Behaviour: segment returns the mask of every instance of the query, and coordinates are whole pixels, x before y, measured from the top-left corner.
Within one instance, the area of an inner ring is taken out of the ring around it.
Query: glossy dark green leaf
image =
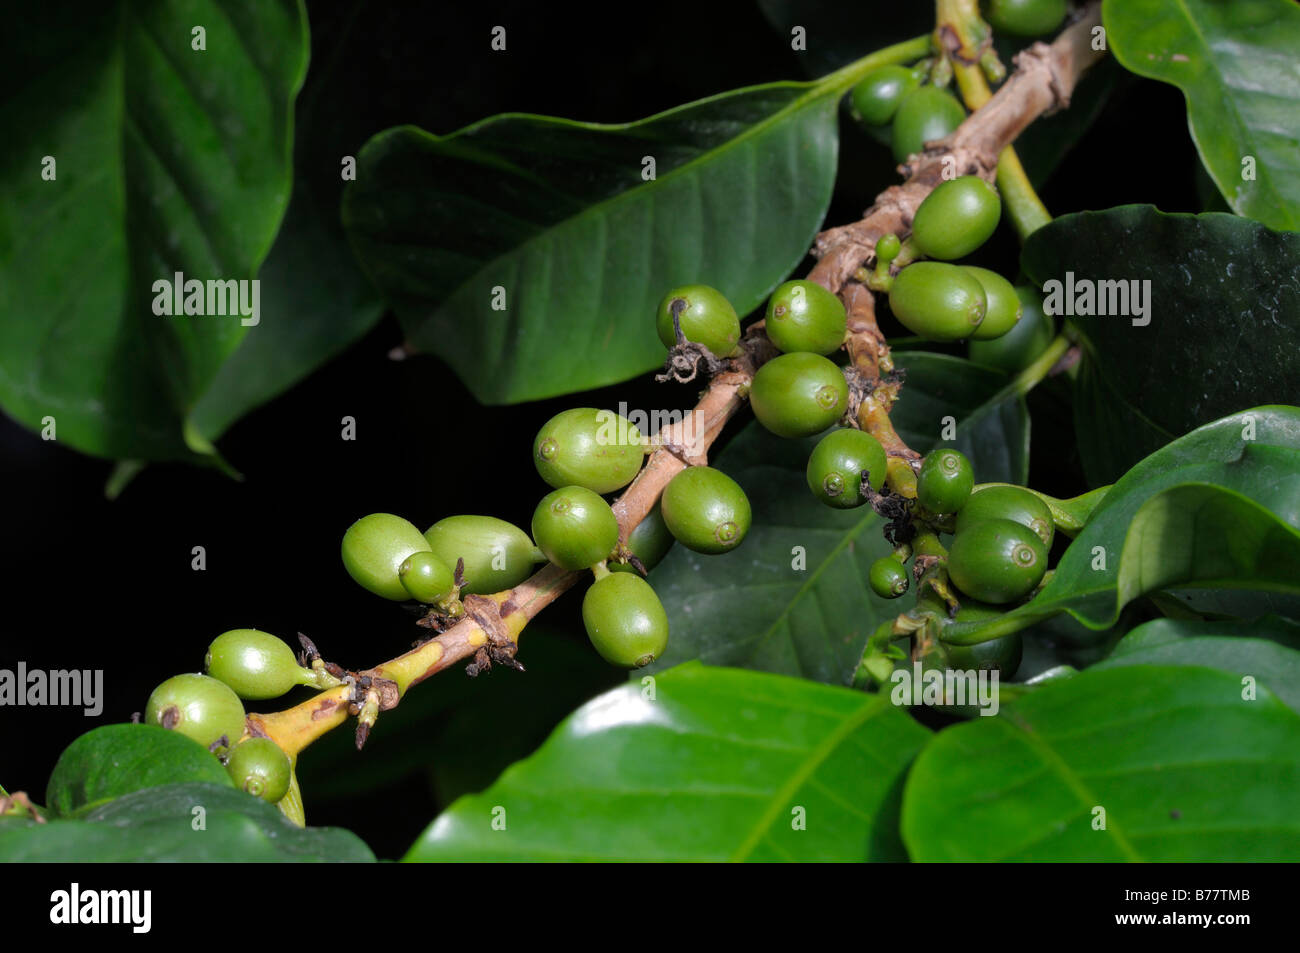
[[[300,828],[289,821],[272,805],[232,788],[203,783],[165,785],[136,791],[99,806],[77,820],[60,820],[41,825],[0,822],[0,862],[184,862],[188,863],[263,862],[372,862],[375,856],[357,836],[340,828]]]
[[[1249,700],[1237,675],[1200,668],[1173,668],[1142,665],[1082,673],[1043,685],[989,717],[979,717],[939,733],[917,760],[905,786],[902,834],[913,861],[1294,861],[1300,858],[1300,820],[1294,812],[1300,789],[1300,717],[1263,687]]]
[[[662,669],[696,657],[710,663],[765,670],[843,684],[850,682],[866,641],[880,621],[905,609],[907,600],[882,600],[866,586],[868,566],[891,549],[883,535],[884,522],[867,506],[847,511],[829,509],[813,497],[806,481],[806,460],[818,438],[785,441],[753,422],[712,462],[742,485],[755,514],[749,535],[737,550],[723,557],[707,556],[676,546],[649,577],[670,616],[670,647],[656,667]],[[938,444],[948,416],[956,421],[956,446],[969,456],[977,474],[997,480],[1023,482],[1028,456],[1028,418],[1019,399],[987,403],[1008,380],[1004,375],[955,358],[918,351],[897,356],[908,377],[891,417],[902,438],[912,447],[925,452]]]
[[[1149,206],[1124,206],[1100,212],[1085,212],[1063,216],[1036,232],[1026,243],[1021,265],[1040,288],[1050,281],[1083,281],[1150,281],[1147,318],[1113,315],[1068,317],[1084,334],[1084,359],[1076,389],[1075,416],[1078,439],[1088,477],[1094,484],[1111,483],[1129,467],[1179,434],[1242,408],[1269,403],[1300,403],[1300,364],[1295,361],[1295,342],[1300,332],[1300,235],[1274,232],[1254,222],[1228,214],[1164,214]]]
[[[201,435],[213,441],[234,421],[249,410],[279,395],[360,338],[381,318],[384,309],[380,296],[361,272],[342,226],[339,209],[344,185],[340,164],[376,126],[364,84],[357,84],[352,70],[375,69],[391,52],[386,43],[372,44],[364,32],[339,28],[339,16],[346,22],[361,12],[317,8],[313,12],[312,63],[295,108],[295,175],[293,196],[276,241],[261,270],[263,318],[260,325],[246,336],[191,415]],[[389,107],[415,109],[428,93],[419,84],[410,84],[402,91],[390,90]],[[340,61],[350,63],[350,71],[336,68]]]
[[[1300,75],[1295,68],[1295,54],[1300,45],[1300,7],[1289,0],[1106,0],[1102,8],[1108,43],[1120,63],[1132,72],[1178,86],[1187,98],[1190,129],[1204,164],[1233,210],[1277,229],[1300,229]]]
[[[1300,531],[1268,507],[1236,492],[1209,484],[1198,483],[1175,486],[1152,496],[1133,516],[1122,551],[1117,596],[1121,606],[1148,592],[1190,582],[1209,587],[1272,589],[1300,594]],[[1290,461],[1300,472],[1300,454],[1293,454]],[[1284,512],[1284,516],[1296,520],[1300,511]],[[1281,501],[1283,508],[1296,501]]]
[[[662,364],[665,352],[654,330],[655,307],[674,285],[701,282],[720,288],[742,315],[756,306],[804,257],[828,206],[836,168],[838,99],[868,68],[902,55],[891,51],[815,83],[778,83],[729,92],[626,125],[598,125],[530,115],[498,115],[443,138],[411,127],[393,128],[373,138],[359,155],[358,176],[344,195],[344,221],[363,266],[397,312],[414,346],[445,359],[480,400],[494,404],[534,400],[625,380]]]
[[[1300,711],[1300,624],[1275,615],[1250,621],[1198,621],[1182,619],[1157,619],[1135,628],[1120,641],[1110,656],[1096,665],[1098,669],[1133,665],[1202,666],[1254,677],[1294,710]]]
[[[115,724],[96,728],[74,740],[62,753],[52,772],[46,791],[46,804],[53,811],[65,816],[81,811],[136,790],[174,783],[201,782],[230,786],[229,775],[218,759],[204,747],[187,737],[154,725],[134,724]]]
[[[903,370],[906,380],[891,418],[901,436],[912,449],[925,453],[941,445],[959,449],[971,460],[978,482],[1010,482],[1023,485],[1028,477],[1030,421],[1023,398],[1003,393],[1009,379],[1001,373],[956,357],[926,352],[912,352],[896,356],[896,365]],[[942,439],[950,417],[956,428],[955,440]]]
[[[1172,587],[1162,595],[1180,602],[1183,610],[1204,618],[1252,618],[1262,615],[1276,614],[1292,618],[1300,618],[1300,596],[1285,592],[1248,589],[1204,588],[1194,586]]]
[[[572,714],[534,756],[511,767],[484,794],[463,798],[433,821],[404,859],[416,861],[561,860],[620,861],[849,861],[902,859],[897,809],[904,773],[929,734],[886,698],[772,675],[690,664],[604,694]]]
[[[10,129],[46,130],[43,135],[18,135],[0,161],[0,335],[0,403],[10,415],[34,429],[53,417],[59,442],[102,456],[165,459],[191,456],[183,421],[248,331],[240,314],[157,316],[153,284],[182,272],[185,280],[241,281],[255,277],[290,198],[292,103],[306,70],[306,16],[300,0],[269,0],[258,4],[83,2],[26,6],[7,24],[1,52],[18,85],[11,85],[0,108],[0,125]],[[194,50],[196,27],[203,27],[206,49]],[[56,162],[54,179],[43,178],[46,156]]]
[[[1031,602],[987,623],[952,623],[944,634],[948,641],[968,641],[1019,629],[1064,610],[1092,629],[1103,629],[1113,624],[1121,608],[1138,595],[1161,588],[1196,585],[1295,593],[1300,583],[1300,410],[1290,407],[1264,407],[1228,417],[1194,431],[1147,458],[1116,483],[1061,558],[1050,581]]]
[[[259,274],[262,290],[260,323],[249,330],[237,348],[223,364],[192,412],[193,424],[206,439],[214,440],[248,411],[282,393],[366,333],[383,316],[384,308],[378,294],[358,269],[335,215],[317,207],[305,188],[297,187],[281,231]]]

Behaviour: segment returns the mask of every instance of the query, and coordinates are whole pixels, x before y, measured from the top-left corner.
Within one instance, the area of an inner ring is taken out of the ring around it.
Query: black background
[[[1036,933],[1111,940],[1118,937],[1186,948],[1223,948],[1242,938],[1275,936],[1290,925],[1291,892],[1283,887],[1278,864],[1158,864],[1135,870],[1131,864],[1056,864],[1046,871],[1039,865],[1000,865],[997,886],[1017,900],[1016,925]],[[26,869],[7,889],[14,915],[6,919],[6,939],[19,940],[31,935],[95,942],[110,938],[131,946],[192,941],[197,924],[213,917],[211,895],[195,889],[194,881],[163,868],[112,864],[91,868],[54,865]],[[358,879],[339,878],[327,887],[334,907],[310,906],[308,887],[295,894],[301,905],[292,911],[253,892],[230,916],[239,930],[272,944],[302,942],[304,929],[340,931],[358,920],[370,924],[378,914],[410,924],[410,931],[445,929],[442,917],[418,916],[431,908],[428,884],[393,865],[369,865]],[[584,898],[606,894],[605,872],[590,866],[575,865],[547,871],[548,892],[521,890],[509,903],[508,914],[494,917],[490,927],[495,940],[530,942],[560,941],[572,935],[568,923],[557,923],[554,907],[556,889]],[[81,890],[151,889],[152,926],[149,934],[134,934],[127,925],[50,925],[51,893],[68,890],[74,880]],[[991,929],[987,890],[945,890],[943,906],[946,923],[968,925],[971,932]],[[748,865],[725,870],[728,884],[739,890],[797,889],[798,872]],[[743,945],[761,945],[769,928],[764,918],[742,917],[724,926],[717,920],[692,927],[692,934],[705,939],[718,935]],[[1248,924],[1178,925],[1117,925],[1116,915],[1247,915]],[[876,916],[869,929],[874,941],[912,940],[916,937],[918,915],[911,910]],[[934,869],[928,865],[895,865],[888,871],[891,884],[901,896],[919,896],[934,888]],[[596,931],[626,929],[628,914],[624,904],[583,903],[582,927]],[[1132,897],[1136,892],[1171,893],[1175,889],[1234,890],[1239,898],[1153,903]],[[645,866],[619,871],[631,891],[649,893],[660,887],[663,871]],[[479,911],[461,908],[452,914],[473,919]],[[687,876],[716,876],[706,871],[682,871]]]
[[[359,669],[400,653],[415,635],[409,615],[353,585],[338,559],[339,540],[349,522],[373,510],[404,514],[422,527],[452,512],[491,513],[526,527],[543,488],[530,463],[530,444],[538,425],[577,397],[515,407],[479,407],[447,367],[431,356],[394,363],[386,355],[402,336],[391,315],[347,353],[232,428],[219,447],[245,478],[237,483],[214,471],[170,463],[148,467],[114,503],[102,494],[112,464],[86,457],[0,417],[4,604],[0,667],[104,669],[106,706],[99,719],[84,719],[79,710],[14,708],[0,711],[0,784],[44,800],[45,781],[61,749],[80,733],[141,711],[153,686],[173,673],[199,670],[207,642],[230,627],[257,627],[288,638],[306,631],[332,660]],[[337,208],[339,155],[355,155],[367,137],[391,125],[411,122],[439,134],[500,111],[531,111],[594,121],[627,121],[741,85],[818,74],[847,38],[856,56],[912,33],[895,8],[929,4],[845,4],[862,13],[853,23],[826,18],[829,4],[800,4],[794,21],[809,24],[808,54],[791,51],[788,28],[775,29],[754,3],[701,3],[697,1],[591,8],[538,3],[411,4],[311,3],[312,62],[300,103],[296,165],[322,199]],[[1182,95],[1168,86],[1134,80],[1115,98],[1041,194],[1053,213],[1148,201],[1167,211],[1200,211]],[[486,736],[466,781],[451,791],[418,772],[370,794],[316,799],[306,776],[315,748],[303,757],[308,822],[356,830],[382,857],[398,856],[455,790],[488,783],[499,768],[543,739],[558,715],[621,676],[543,659],[541,673],[495,672],[475,684],[497,707],[510,705],[510,679],[540,677],[562,687],[555,713],[519,709],[511,737]],[[1074,462],[1068,414],[1049,388],[1036,396],[1032,485],[1062,495],[1083,488]],[[844,123],[841,180],[827,223],[854,220],[876,192],[894,181],[887,151]],[[659,389],[648,378],[582,397],[590,406],[689,406],[692,391]],[[572,595],[547,612],[545,637],[585,643]],[[430,737],[466,692],[457,670],[419,689],[448,692],[448,710],[430,715]],[[992,247],[1004,273],[1015,271],[1015,240],[1005,228]],[[507,26],[508,52],[489,50],[490,30]],[[357,418],[357,441],[339,439],[344,415]],[[191,570],[191,548],[206,547],[207,571]],[[341,770],[366,771],[368,750]]]
[[[1039,865],[1000,865],[997,886],[1017,899],[1016,925],[1037,933],[1109,940],[1119,937],[1186,948],[1221,948],[1248,936],[1265,938],[1289,927],[1291,895],[1283,886],[1277,866],[1258,864],[1158,864],[1135,870],[1131,864],[1056,864],[1046,871]],[[213,917],[211,895],[195,889],[194,881],[163,868],[112,864],[91,868],[54,865],[26,869],[7,889],[14,915],[6,919],[6,939],[21,940],[30,935],[95,942],[108,937],[131,946],[192,941],[197,924]],[[238,929],[271,944],[301,942],[305,929],[339,931],[359,920],[368,924],[379,914],[411,924],[410,931],[445,929],[443,918],[422,916],[431,906],[428,884],[393,865],[369,865],[358,879],[338,878],[326,888],[335,905],[327,909],[309,904],[309,887],[293,895],[301,904],[294,910],[254,893],[230,915]],[[547,871],[549,891],[522,891],[491,924],[493,939],[534,943],[567,939],[572,929],[553,915],[556,889],[584,898],[606,894],[605,872],[589,866],[574,865]],[[135,935],[127,925],[50,925],[51,893],[68,890],[74,880],[81,890],[151,890],[151,931]],[[990,929],[987,890],[945,890],[943,905],[946,923],[970,925],[971,932]],[[748,865],[725,871],[729,885],[739,890],[796,889],[798,872]],[[716,921],[692,927],[692,934],[706,939],[718,935],[745,945],[760,945],[770,929],[764,919],[749,917],[724,925]],[[1247,924],[1150,925],[1116,924],[1116,915],[1247,915]],[[934,888],[934,869],[928,865],[896,865],[888,871],[891,884],[903,896],[918,896]],[[876,916],[869,930],[874,941],[912,940],[916,935],[918,917],[913,911]],[[624,904],[587,902],[582,907],[582,926],[595,931],[626,929],[628,915]],[[1133,898],[1135,892],[1171,893],[1175,889],[1236,890],[1238,898],[1154,903]],[[645,866],[619,870],[628,890],[649,893],[660,887],[663,871]],[[461,908],[452,914],[473,919],[478,911]],[[686,875],[716,876],[706,871],[682,871]]]

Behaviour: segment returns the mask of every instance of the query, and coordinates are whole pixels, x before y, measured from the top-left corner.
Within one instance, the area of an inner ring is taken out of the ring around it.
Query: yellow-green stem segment
[[[1023,397],[1042,381],[1065,354],[1070,345],[1069,339],[1063,334],[1057,336],[1049,345],[1046,350],[1030,364],[1020,371],[1004,391]]]
[[[936,34],[943,34],[945,23],[960,43],[954,57],[954,73],[961,96],[967,107],[973,111],[983,106],[993,95],[979,61],[979,47],[991,33],[979,14],[976,0],[936,0]],[[1005,211],[1022,242],[1036,230],[1051,221],[1051,216],[1034,189],[1013,147],[1008,145],[1000,152],[996,176]]]

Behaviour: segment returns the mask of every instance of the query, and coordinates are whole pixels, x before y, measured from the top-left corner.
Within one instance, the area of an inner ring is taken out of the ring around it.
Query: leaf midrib
[[[752,642],[753,647],[746,660],[752,660],[754,652],[764,645],[771,636],[786,623],[796,604],[801,602],[826,569],[835,562],[846,547],[857,541],[858,537],[874,522],[880,518],[868,506],[867,514],[844,533],[839,542],[817,566],[783,608],[778,616],[758,638]]]
[[[728,859],[734,862],[743,861],[752,853],[762,839],[770,830],[776,818],[783,810],[793,796],[811,777],[815,770],[819,767],[836,751],[852,732],[880,713],[888,701],[887,696],[879,695],[864,702],[859,709],[846,717],[813,748],[799,766],[773,795],[767,809],[759,819],[748,837],[736,849]],[[873,756],[879,761],[879,756],[872,751]]]
[[[1032,726],[1005,717],[997,719],[996,723],[1040,756],[1040,762],[1061,779],[1067,787],[1079,800],[1085,814],[1090,812],[1092,807],[1101,805],[1102,801],[1092,793],[1064,759],[1042,738],[1032,730]],[[1129,860],[1141,862],[1142,858],[1107,811],[1105,832],[1116,844]]]

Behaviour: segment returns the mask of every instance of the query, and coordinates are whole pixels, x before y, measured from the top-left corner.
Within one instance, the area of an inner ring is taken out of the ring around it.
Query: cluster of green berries
[[[956,621],[973,621],[998,615],[1006,607],[1031,595],[1046,575],[1055,526],[1050,508],[1039,496],[1021,486],[993,485],[976,488],[971,463],[959,450],[938,449],[925,456],[917,476],[917,501],[930,522],[950,526],[953,536],[945,556],[947,577],[962,597]],[[1020,643],[1018,634],[967,647],[949,646],[949,664],[955,667],[986,668],[991,658],[999,658],[1003,675],[1010,677],[1019,661]],[[872,591],[883,598],[896,598],[906,591],[910,580],[900,551],[877,560],[868,570]]]
[[[741,543],[752,521],[748,500],[738,484],[718,470],[703,466],[687,467],[668,483],[657,506],[621,543],[619,522],[603,495],[623,489],[639,474],[645,455],[655,447],[624,416],[582,408],[563,412],[544,424],[534,443],[534,461],[541,477],[555,489],[541,500],[534,512],[530,530],[538,548],[548,561],[569,571],[591,569],[596,577],[584,596],[582,613],[587,634],[598,653],[613,665],[639,669],[663,654],[668,642],[668,617],[652,587],[639,573],[656,565],[676,541],[699,553],[725,553]],[[727,299],[711,287],[691,286],[671,292],[658,311],[659,334],[670,346],[677,343],[677,333],[723,357],[734,353],[740,338],[739,319]]]
[[[805,437],[825,431],[843,416],[848,406],[848,387],[841,369],[828,356],[841,348],[846,336],[847,316],[841,299],[813,281],[793,280],[778,286],[768,301],[765,318],[766,335],[782,354],[760,366],[750,386],[749,399],[756,418],[770,431],[782,437]],[[658,326],[662,341],[671,348],[676,342],[671,314],[690,313],[692,320],[689,325],[683,320],[678,322],[685,340],[706,346],[717,355],[735,354],[741,328],[734,308],[722,293],[702,284],[670,290],[659,307]],[[683,308],[681,301],[690,301],[689,309]]]
[[[1028,365],[1048,347],[1054,334],[1050,318],[1044,314],[1038,294],[1032,287],[1016,287],[996,272],[977,266],[953,263],[978,249],[994,233],[1001,216],[1001,200],[994,188],[977,176],[964,176],[940,183],[922,202],[913,218],[909,257],[922,256],[932,260],[911,261],[888,281],[889,303],[894,316],[909,330],[927,340],[945,343],[968,340],[971,360],[1013,373]],[[890,234],[877,243],[877,273],[884,273],[904,247]]]
[[[975,488],[971,463],[961,452],[952,449],[938,449],[925,456],[916,479],[917,501],[931,519],[950,522],[954,535],[945,560],[949,578],[961,592],[982,603],[1003,606],[1026,597],[1038,586],[1048,567],[1048,555],[1054,535],[1054,521],[1048,505],[1030,490],[1006,484]],[[901,562],[897,555],[889,555],[873,564],[870,573],[872,589],[883,598],[894,598],[906,590],[906,575],[898,572]]]
[[[366,590],[389,600],[418,602],[453,617],[461,612],[460,595],[501,592],[520,585],[543,560],[569,571],[591,570],[596,577],[583,599],[582,616],[593,647],[611,664],[637,669],[663,654],[668,642],[668,621],[662,603],[641,574],[663,559],[675,541],[701,554],[722,554],[738,546],[751,528],[752,512],[743,488],[716,468],[691,465],[673,477],[652,512],[621,543],[619,523],[606,497],[632,483],[653,445],[623,416],[587,407],[558,413],[539,430],[532,449],[536,471],[553,490],[536,505],[529,534],[507,521],[488,516],[458,515],[441,519],[423,532],[401,516],[376,512],[354,522],[344,534],[340,553],[347,572]],[[913,217],[910,257],[928,257],[905,266],[888,286],[891,310],[909,330],[932,341],[970,340],[971,360],[1014,373],[1044,351],[1053,334],[1034,289],[1013,287],[996,272],[949,263],[974,251],[991,236],[1002,214],[998,193],[976,176],[965,176],[939,185]],[[300,685],[322,688],[339,682],[320,666],[304,668],[284,642],[259,630],[241,629],[220,634],[208,648],[204,674],[178,674],[159,685],[148,698],[145,721],[182,733],[221,758],[237,787],[275,804],[291,786],[292,761],[271,739],[248,735],[242,699],[273,699]],[[975,491],[970,462],[956,450],[938,450],[925,457],[917,478],[917,501],[934,516],[953,519],[954,536],[946,559],[949,579],[965,596],[957,620],[984,618],[1034,591],[1046,571],[1054,524],[1048,506],[1023,487],[995,486]],[[841,299],[814,282],[794,279],[779,286],[768,300],[764,330],[780,354],[758,368],[747,395],[760,424],[787,439],[814,436],[835,427],[849,407],[848,383],[831,357],[845,341],[847,316]],[[944,89],[923,85],[925,69],[889,66],[871,73],[851,94],[853,111],[870,130],[886,129],[898,162],[953,131],[966,116],[960,102]],[[831,508],[862,506],[883,489],[888,473],[887,453],[875,437],[856,428],[834,428],[810,453],[806,474],[811,493]],[[724,360],[740,353],[741,326],[735,307],[719,290],[699,284],[675,288],[663,298],[656,317],[657,334],[668,348],[690,341]],[[1051,31],[1064,19],[1064,0],[990,0],[985,14],[996,28],[1029,36]],[[1019,635],[969,647],[949,647],[949,663],[957,667],[997,667],[1009,676],[1020,662]],[[879,596],[894,599],[908,590],[910,573],[896,553],[871,565],[868,584]],[[877,244],[878,270],[904,251],[898,237],[887,234]]]
[[[780,285],[769,298],[765,314],[765,332],[780,354],[763,364],[753,376],[748,397],[757,421],[770,432],[785,438],[803,438],[823,433],[843,419],[849,405],[849,388],[843,371],[829,356],[843,347],[847,332],[847,314],[841,299],[813,281],[793,280]],[[869,500],[862,487],[866,475],[878,491],[884,484],[887,463],[884,449],[874,437],[857,429],[841,428],[824,436],[810,456],[807,475],[811,491],[822,501],[835,508],[856,508]],[[665,317],[676,300],[709,301],[712,307],[692,310],[698,324],[682,331],[688,341],[707,344],[708,338],[736,342],[741,329],[733,306],[715,289],[699,285],[671,290],[659,310],[661,335]],[[703,487],[708,468],[691,468],[676,477],[663,494],[663,511],[671,522],[686,488]],[[743,516],[743,526],[749,526],[749,508],[739,487],[720,474],[709,479],[717,486],[714,492],[736,502],[720,504],[718,516]],[[712,513],[704,529],[712,527],[713,539],[699,539],[691,548],[704,552],[722,552],[734,545],[731,523],[739,530],[742,523],[733,518],[719,524]]]
[[[395,601],[414,601],[456,614],[461,593],[489,593],[511,588],[529,577],[535,564],[545,560],[526,533],[509,522],[489,516],[460,515],[443,518],[421,533],[415,525],[395,514],[374,513],[355,521],[344,534],[341,550],[344,567],[356,582],[376,595]],[[455,568],[460,566],[459,583]]]
[[[1001,217],[1001,200],[994,188],[977,176],[967,175],[941,183],[923,200],[913,219],[910,242],[915,252],[934,260],[914,262],[903,267],[889,286],[889,303],[894,316],[912,332],[930,341],[991,340],[1007,334],[1021,320],[1023,309],[1011,283],[996,273],[980,267],[951,263],[978,249],[993,233]]]
[[[282,799],[289,790],[293,768],[287,755],[272,740],[257,736],[246,737],[246,717],[242,700],[262,700],[279,697],[298,685],[321,688],[338,683],[323,670],[302,667],[287,644],[273,635],[253,629],[237,629],[221,634],[210,644],[205,660],[206,674],[179,674],[159,684],[149,696],[144,715],[146,722],[175,731],[204,746],[223,761],[236,787],[274,804]]]
[[[815,282],[794,279],[779,286],[768,300],[765,325],[767,336],[782,354],[761,366],[752,383],[749,396],[754,414],[768,430],[785,437],[802,437],[822,432],[842,417],[848,407],[848,387],[840,368],[826,356],[840,349],[846,336],[847,315],[840,299]],[[741,330],[735,308],[721,292],[701,284],[672,289],[664,298],[658,310],[657,326],[661,340],[669,347],[676,345],[678,328],[684,340],[705,346],[719,358],[737,354]]]
[[[828,357],[844,342],[847,315],[839,298],[807,281],[785,283],[773,294],[766,312],[766,333],[782,353],[758,368],[748,396],[758,421],[769,430],[783,437],[804,437],[825,432],[810,453],[805,474],[811,493],[827,506],[842,509],[860,507],[884,492],[890,466],[886,451],[875,436],[853,427],[834,427],[847,410],[847,384],[842,370]],[[961,452],[944,448],[926,455],[916,476],[917,500],[927,521],[951,527],[956,532],[946,559],[948,577],[963,597],[957,618],[963,621],[990,616],[1030,594],[1044,578],[1054,526],[1050,510],[1035,494],[1021,487],[997,486],[975,489],[973,467]],[[996,195],[981,179],[955,180],[935,191],[939,204],[923,204],[915,220],[924,254],[948,258],[964,256],[988,238],[1001,212]],[[725,552],[732,534],[719,532],[734,516],[720,483],[728,479],[710,468],[692,467],[679,474],[662,494],[661,513],[669,527],[662,537],[674,536],[700,552]],[[741,333],[735,310],[720,292],[702,285],[670,291],[659,312],[661,335],[671,347],[679,327],[686,341],[734,349]],[[957,293],[978,302],[978,314],[967,324],[972,330],[991,320],[1000,334],[971,344],[997,345],[1031,308],[1041,317],[1041,308],[994,273],[933,262],[918,262],[899,273],[924,278],[929,268],[952,269],[959,275]],[[998,668],[1009,678],[1019,664],[1021,645],[1019,634],[974,646],[949,648],[948,664],[964,668]],[[905,547],[870,566],[868,584],[881,598],[897,598],[909,589],[911,576],[903,558]],[[680,499],[698,500],[703,488],[716,500],[686,537]],[[981,355],[984,363],[1013,370],[1025,359],[1023,343],[1019,353],[991,351]],[[666,315],[679,315],[671,336],[663,332]],[[648,539],[657,533],[654,520],[645,521]],[[744,504],[744,495],[733,483],[735,501]],[[942,297],[932,287],[917,293]],[[971,337],[969,329],[950,338]],[[1049,342],[1034,340],[1040,351]]]
[[[891,147],[895,160],[900,163],[922,150],[925,142],[944,138],[955,130],[965,118],[966,111],[956,96],[940,86],[925,84],[930,72],[928,62],[910,66],[890,65],[872,71],[853,90],[850,96],[851,112],[871,135]],[[1064,20],[1068,0],[984,0],[984,16],[997,31],[1014,35],[1031,37],[1053,32]]]
[[[922,85],[928,73],[924,66],[889,65],[870,72],[850,93],[850,109],[861,124],[876,138],[889,144],[896,162],[904,162],[910,156],[921,151],[925,142],[943,138],[955,130],[965,118],[966,112],[958,98],[945,89],[932,85]]]
[[[973,338],[983,340],[998,338],[1012,329],[1020,318],[1020,303],[1008,281],[986,269],[949,263],[978,249],[994,233],[1001,216],[1001,200],[994,188],[976,176],[968,175],[940,183],[920,205],[914,217],[906,260],[918,257],[932,258],[905,266],[889,285],[890,309],[909,330],[929,340],[944,342]],[[924,142],[949,135],[965,118],[965,110],[951,93],[933,86],[920,86],[924,70],[890,65],[871,72],[851,93],[852,111],[870,128],[892,123],[892,143],[898,162],[921,150]],[[877,245],[877,263],[886,266],[903,250],[896,236],[884,236]]]
[[[971,360],[1013,372],[1023,368],[1046,349],[1053,332],[1032,288],[1017,289],[1003,277],[987,269],[955,262],[980,248],[993,234],[1001,218],[1001,200],[995,188],[977,176],[965,175],[939,184],[917,208],[906,244],[893,235],[882,236],[876,247],[878,290],[887,290],[892,313],[908,330],[924,339],[943,343],[969,340]],[[946,137],[962,123],[966,114],[958,99],[945,89],[923,83],[928,72],[923,66],[890,65],[869,73],[850,94],[851,111],[871,131],[887,130],[898,162],[921,150],[925,142]],[[1064,19],[1064,0],[993,0],[987,14],[998,29],[1029,35],[1050,31]],[[889,278],[889,267],[896,260],[901,269]]]
[[[667,617],[657,596],[638,571],[657,564],[675,540],[700,553],[719,554],[735,548],[746,536],[752,519],[749,501],[736,481],[710,466],[688,467],[670,481],[654,511],[622,542],[617,518],[606,498],[634,480],[653,445],[624,416],[592,408],[575,408],[556,415],[539,430],[533,445],[533,463],[551,490],[536,506],[528,533],[506,521],[486,516],[452,515],[423,532],[402,517],[382,512],[365,516],[345,531],[341,557],[350,576],[367,590],[393,601],[415,601],[453,618],[461,612],[461,593],[492,593],[515,587],[530,575],[537,562],[548,561],[567,571],[591,570],[596,578],[584,598],[583,615],[589,637],[599,653],[614,664],[638,668],[662,654],[667,645]],[[913,331],[935,340],[996,340],[1015,328],[1024,312],[1019,295],[1003,278],[984,269],[946,263],[978,248],[997,226],[1002,209],[996,192],[976,176],[967,176],[939,186],[919,208],[913,224],[913,253],[939,260],[910,264],[894,279],[890,299],[896,315]],[[843,347],[848,319],[841,299],[815,282],[793,279],[776,288],[766,307],[765,331],[780,355],[759,367],[747,393],[757,420],[772,433],[791,438],[813,436],[833,427],[848,411],[849,387],[842,369],[828,357]],[[869,77],[854,94],[855,108],[872,122],[894,122],[896,145],[910,154],[923,140],[948,134],[965,114],[949,93],[920,85],[920,71],[890,67]],[[847,427],[824,436],[809,458],[808,481],[813,494],[832,507],[853,508],[884,488],[888,462],[881,444],[870,435]],[[656,332],[669,349],[690,342],[722,360],[740,354],[741,322],[733,304],[717,289],[699,283],[671,289],[656,310]],[[943,129],[930,120],[935,96],[945,97]],[[886,236],[879,245],[894,254],[902,250],[895,236]],[[1008,360],[990,353],[986,363]]]
[[[633,668],[648,664],[666,651],[668,618],[656,594],[638,570],[653,568],[676,540],[699,552],[718,553],[732,549],[746,536],[751,520],[749,503],[740,487],[726,475],[709,467],[689,467],[669,483],[658,506],[621,542],[619,522],[606,496],[624,488],[637,476],[652,445],[625,416],[593,408],[574,408],[555,415],[542,426],[533,442],[533,461],[539,475],[552,489],[535,507],[529,533],[504,520],[483,516],[451,516],[436,523],[423,533],[402,517],[374,513],[353,523],[343,537],[342,558],[349,575],[367,590],[396,601],[417,601],[453,618],[461,612],[461,593],[496,593],[521,584],[542,561],[568,571],[591,570],[596,578],[584,597],[583,616],[589,638],[600,655],[613,664]],[[739,342],[739,322],[728,301],[711,288],[682,288],[660,311],[660,333],[675,343],[677,329],[721,356],[732,353]],[[731,322],[715,320],[720,310]]]

